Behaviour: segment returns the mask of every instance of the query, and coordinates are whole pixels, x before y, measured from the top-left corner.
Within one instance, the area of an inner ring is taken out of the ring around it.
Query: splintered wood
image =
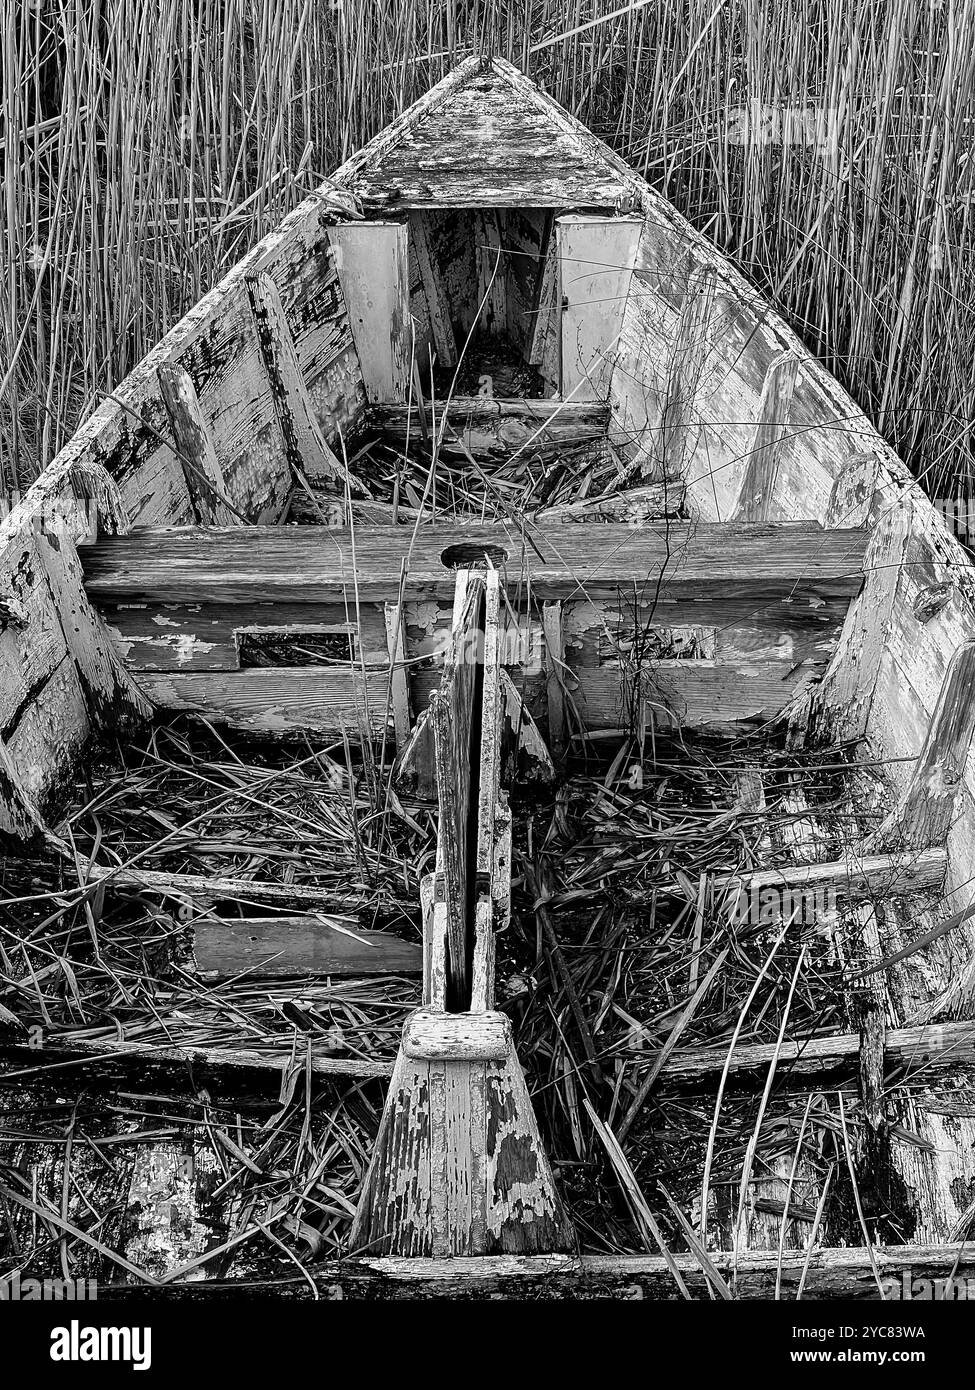
[[[423,885],[425,1006],[407,1019],[372,1159],[352,1230],[352,1246],[375,1255],[466,1256],[495,1253],[547,1253],[572,1248],[572,1233],[556,1192],[506,1015],[494,1010],[494,931],[507,923],[511,888],[510,818],[500,785],[504,738],[511,727],[499,656],[500,587],[497,573],[489,570],[486,579],[463,569],[457,575],[451,649],[440,687],[431,700],[440,812],[436,874]]]

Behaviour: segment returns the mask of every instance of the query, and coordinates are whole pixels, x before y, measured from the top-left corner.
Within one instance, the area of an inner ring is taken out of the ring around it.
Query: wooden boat
[[[343,1262],[312,1263],[292,1283],[362,1297],[816,1296],[899,1296],[905,1281],[975,1274],[964,1244],[975,1210],[972,880],[975,876],[975,620],[971,564],[923,493],[860,410],[741,276],[612,152],[506,62],[476,58],[462,64],[345,165],[190,312],[93,415],[2,524],[0,809],[9,882],[41,856],[78,874],[86,903],[133,891],[195,925],[197,968],[211,981],[276,962],[300,999],[306,976],[386,971],[420,975],[394,1063],[308,1047],[297,1070],[379,1086],[393,1074]],[[436,809],[436,856],[405,885],[372,889],[350,873],[333,888],[182,872],[66,837],[64,805],[89,748],[176,717],[270,741],[342,747],[409,820]],[[551,1024],[577,1143],[595,1136],[639,1239],[627,1253],[572,1220],[573,1155],[551,1164],[524,1073],[538,1062],[511,1027],[527,994],[502,997],[493,964],[519,893],[570,1007]],[[658,857],[651,893],[635,857],[578,939],[560,940],[555,913],[573,895],[571,815],[603,827],[586,842],[624,853],[617,789],[655,788],[640,815],[651,829],[692,750],[705,750],[723,794],[704,805],[717,858],[680,870]],[[3,1011],[7,1088],[56,1064],[61,1091],[133,1062],[138,1075],[222,1076],[221,1066],[274,1081],[289,1059],[235,1046],[146,1048],[123,1030],[49,1028],[33,1052],[21,1025],[46,987],[19,969],[8,924]],[[686,977],[650,1018],[629,1018],[633,1048],[606,1054],[600,1042],[620,975],[658,958],[638,928],[651,900],[680,905],[657,930],[687,936]],[[672,1199],[681,1164],[655,1168],[624,1145],[652,1110],[654,1126],[695,1123],[705,1212]],[[562,807],[544,881],[511,869],[536,797]],[[621,963],[612,985],[586,992],[575,964],[605,933]],[[820,981],[819,1020],[797,1010],[807,971]],[[580,767],[597,790],[583,811],[564,787]],[[377,902],[400,913],[398,927],[369,939]],[[608,932],[619,903],[626,903],[635,950]],[[58,1235],[57,1210],[17,1197]],[[744,1096],[729,1139],[716,1115]],[[186,1291],[171,1266],[160,1287]],[[361,440],[381,441],[381,467]]]

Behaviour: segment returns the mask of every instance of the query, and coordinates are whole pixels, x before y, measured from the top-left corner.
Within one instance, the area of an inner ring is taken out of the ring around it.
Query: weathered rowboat
[[[975,1274],[963,1244],[975,1211],[975,929],[969,912],[975,868],[975,585],[967,556],[867,418],[732,267],[608,149],[506,62],[475,58],[461,65],[351,160],[204,298],[85,424],[0,528],[0,816],[10,874],[42,854],[77,871],[90,898],[133,890],[193,923],[198,971],[216,982],[276,962],[300,1000],[305,975],[416,972],[421,981],[393,1063],[307,1047],[308,1075],[392,1078],[344,1259],[296,1279],[356,1296],[665,1297],[708,1289],[749,1297],[899,1294],[904,1279]],[[436,860],[389,901],[423,927],[367,937],[358,911],[377,902],[352,875],[332,889],[160,869],[67,839],[62,808],[91,743],[175,715],[263,739],[343,746],[408,819],[436,807]],[[652,1018],[630,1019],[634,1050],[607,1056],[598,1040],[618,982],[594,992],[568,964],[625,900],[634,937],[609,951],[638,971],[641,912],[689,883],[667,860],[643,898],[638,863],[577,941],[561,942],[552,921],[575,840],[556,840],[546,881],[511,870],[525,784],[579,812],[563,781],[581,765],[598,790],[585,811],[613,853],[615,789],[654,785],[646,825],[694,747],[731,770],[707,813],[726,850],[721,873],[702,864],[677,921],[691,942],[686,978]],[[518,1008],[498,1005],[494,960],[518,890],[537,922],[539,953],[567,980],[570,1084],[572,1134],[595,1130],[643,1243],[627,1254],[571,1220],[571,1156],[550,1165],[511,1025]],[[18,968],[8,907],[3,1005],[6,1088],[54,1063],[79,1088],[109,1062],[180,1071],[288,1067],[239,1040],[232,1049],[140,1046],[138,1036],[49,1032],[32,1052],[19,1020],[42,986]],[[671,1200],[675,1166],[650,1174],[660,1230],[621,1142],[652,1112],[698,1114],[701,1208]],[[795,992],[807,969],[823,978],[822,1018],[798,1017]],[[749,1125],[719,1136],[716,1105],[741,1090]],[[816,1124],[838,1144],[832,1161],[802,1147]],[[743,959],[753,961],[742,1009],[729,982]],[[166,1289],[197,1295],[226,1284],[169,1280]],[[20,1201],[63,1234],[55,1210]],[[380,440],[383,468],[360,444]]]

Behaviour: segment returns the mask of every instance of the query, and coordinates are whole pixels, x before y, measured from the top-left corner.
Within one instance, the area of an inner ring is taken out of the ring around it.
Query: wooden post
[[[756,428],[744,471],[736,509],[733,519],[746,522],[765,522],[772,519],[772,504],[778,473],[781,444],[788,421],[799,365],[799,357],[790,350],[775,357],[770,363],[763,387]]]
[[[353,222],[327,228],[346,304],[369,402],[398,402],[407,400],[410,372],[410,308],[408,262],[408,229],[405,223]]]
[[[564,679],[564,646],[562,624],[562,603],[557,601],[543,603],[543,626],[547,683],[549,742],[556,758],[562,756],[566,741],[565,703],[563,683]]]
[[[572,1248],[573,1240],[543,1148],[506,1014],[494,1010],[494,931],[508,920],[511,890],[510,814],[499,787],[504,719],[499,643],[500,588],[498,574],[489,571],[485,581],[463,570],[457,576],[452,649],[432,705],[440,798],[436,875],[421,886],[424,926],[424,1005],[406,1021],[374,1152],[353,1223],[351,1245],[372,1255],[433,1256],[558,1252]],[[476,828],[470,812],[476,794]],[[457,950],[465,953],[458,973]]]
[[[637,250],[644,223],[642,218],[567,216],[556,221],[556,237],[562,296],[561,352],[561,396],[575,400],[607,400]]]
[[[402,608],[402,604],[386,602],[384,606],[384,612],[388,652],[390,664],[391,700],[397,752],[401,754],[409,742],[411,725],[408,676],[406,671]]]

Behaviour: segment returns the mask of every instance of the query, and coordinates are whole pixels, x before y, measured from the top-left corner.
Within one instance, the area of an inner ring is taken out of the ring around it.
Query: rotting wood
[[[863,530],[823,531],[816,523],[712,524],[669,522],[640,528],[608,523],[599,530],[597,547],[585,526],[542,527],[532,530],[530,543],[505,525],[434,525],[422,527],[373,527],[357,534],[317,527],[255,527],[244,530],[201,531],[192,527],[105,538],[82,551],[86,590],[97,603],[134,601],[244,603],[286,600],[291,603],[343,603],[351,593],[353,541],[356,558],[356,587],[360,601],[398,601],[405,562],[402,597],[451,599],[455,575],[441,557],[461,542],[470,554],[487,551],[511,578],[530,573],[536,598],[557,599],[570,595],[603,598],[623,592],[656,593],[657,600],[749,597],[759,609],[786,596],[796,601],[811,593],[820,599],[854,596],[860,588],[867,535]]]
[[[475,260],[477,271],[478,326],[486,332],[497,335],[506,331],[508,302],[507,285],[507,256],[503,247],[499,215],[491,209],[478,209],[474,214]]]
[[[909,1077],[918,1083],[931,1069],[963,1069],[975,1062],[975,1022],[968,1020],[886,1030],[884,1045],[884,1065],[888,1076]],[[716,1084],[728,1062],[728,1076],[742,1078],[766,1073],[776,1053],[776,1043],[738,1046],[729,1058],[728,1046],[702,1047],[672,1052],[660,1073],[659,1082],[669,1087]],[[856,1032],[784,1041],[777,1053],[777,1067],[784,1080],[811,1080],[835,1070],[858,1075],[861,1053],[861,1034]]]
[[[422,973],[422,950],[418,943],[408,942],[390,934],[361,930],[357,918],[333,919],[323,913],[293,916],[218,918],[208,914],[193,920],[195,958],[200,975],[209,979],[234,977],[243,973],[262,978],[288,978],[326,975],[348,977]]]
[[[498,1255],[464,1258],[383,1257],[353,1259],[317,1264],[306,1275],[273,1280],[221,1280],[177,1281],[153,1287],[130,1284],[99,1285],[100,1293],[114,1302],[175,1301],[211,1302],[250,1300],[267,1302],[268,1297],[302,1300],[316,1297],[354,1301],[512,1301],[641,1300],[678,1301],[682,1296],[672,1274],[676,1267],[692,1296],[708,1302],[711,1296],[708,1278],[695,1254],[674,1253],[668,1258],[651,1255]],[[879,1273],[888,1300],[898,1300],[923,1287],[933,1297],[958,1297],[975,1276],[971,1247],[963,1242],[921,1246],[821,1247],[812,1250],[710,1251],[708,1257],[715,1270],[730,1283],[737,1300],[771,1301],[782,1295],[794,1299],[801,1283],[804,1301],[880,1300],[876,1277]],[[943,1294],[946,1284],[958,1292]]]
[[[270,386],[289,465],[297,475],[339,492],[345,488],[345,469],[326,440],[316,418],[300,366],[278,286],[269,274],[261,273],[247,279],[247,288],[264,366]]]
[[[447,367],[454,367],[457,361],[457,346],[451,316],[451,307],[439,266],[432,255],[428,235],[428,219],[423,213],[410,216],[410,231],[428,313],[433,346],[439,363]]]
[[[267,1053],[244,1049],[207,1048],[192,1046],[156,1046],[142,1042],[132,1043],[108,1039],[77,1038],[53,1032],[47,1035],[43,1049],[25,1044],[5,1043],[0,1050],[0,1056],[19,1065],[3,1069],[9,1080],[11,1072],[39,1075],[47,1068],[63,1070],[65,1066],[137,1064],[143,1073],[154,1066],[175,1066],[203,1071],[219,1071],[225,1069],[281,1072],[292,1067],[302,1070],[307,1066],[317,1075],[368,1079],[391,1076],[391,1062],[335,1058],[313,1051],[309,1061],[301,1043],[295,1054],[285,1052]]]
[[[742,895],[754,903],[761,903],[763,893],[796,890],[801,893],[832,892],[852,900],[867,899],[877,896],[905,895],[942,889],[947,866],[947,854],[942,846],[892,854],[850,855],[844,860],[822,863],[784,865],[780,868],[714,876],[711,881],[716,895],[729,894],[728,906],[733,910],[735,896]]]
[[[504,400],[457,396],[447,401],[440,399],[424,404],[374,406],[368,413],[368,422],[390,446],[402,451],[409,435],[415,442],[421,430],[421,415],[428,432],[439,429],[442,452],[447,456],[466,457],[465,450],[481,461],[486,456],[502,458],[517,450],[527,448],[547,459],[574,446],[597,442],[605,437],[610,413],[604,402],[559,401],[544,399]]]
[[[975,730],[975,642],[969,642],[955,651],[948,667],[937,704],[909,782],[886,821],[868,840],[867,848],[901,844],[918,849],[943,843],[948,832]]]
[[[550,752],[510,675],[503,668],[500,673],[500,684],[503,701],[503,715],[505,723],[505,736],[501,745],[505,756],[505,779],[510,783],[536,780],[544,784],[555,779],[555,770]]]
[[[746,522],[760,522],[771,520],[778,476],[781,447],[788,423],[799,365],[799,356],[790,350],[780,354],[771,362],[763,388],[757,424],[744,470],[734,519]]]
[[[184,367],[171,363],[161,363],[157,372],[160,394],[166,406],[176,446],[176,455],[184,474],[186,485],[197,521],[203,524],[239,526],[240,519],[228,504],[225,480],[192,378]]]
[[[394,783],[400,790],[414,794],[425,800],[433,800],[436,796],[436,779],[432,715],[428,705],[420,713],[399,756],[393,776]]]
[[[568,216],[557,219],[556,230],[562,301],[561,332],[561,395],[580,400],[607,400],[630,282],[643,222],[642,218],[599,218]]]
[[[400,223],[356,222],[332,226],[328,232],[369,401],[406,401],[410,382],[410,326],[407,227]]]
[[[534,520],[541,525],[614,521],[626,521],[632,524],[668,517],[678,517],[682,511],[686,494],[685,484],[680,479],[671,478],[647,485],[594,498],[589,498],[545,508],[536,514]]]
[[[506,1014],[489,1010],[454,1013],[422,1009],[412,1014],[403,1028],[403,1049],[410,1059],[433,1061],[505,1061],[511,1050],[511,1022]]]
[[[157,894],[191,906],[224,902],[242,902],[274,909],[303,908],[324,912],[367,911],[389,914],[402,912],[412,905],[407,900],[385,886],[352,888],[340,890],[313,885],[271,883],[253,879],[170,872],[146,869],[136,864],[117,866],[98,865],[82,858],[79,865],[88,882],[98,881]]]

